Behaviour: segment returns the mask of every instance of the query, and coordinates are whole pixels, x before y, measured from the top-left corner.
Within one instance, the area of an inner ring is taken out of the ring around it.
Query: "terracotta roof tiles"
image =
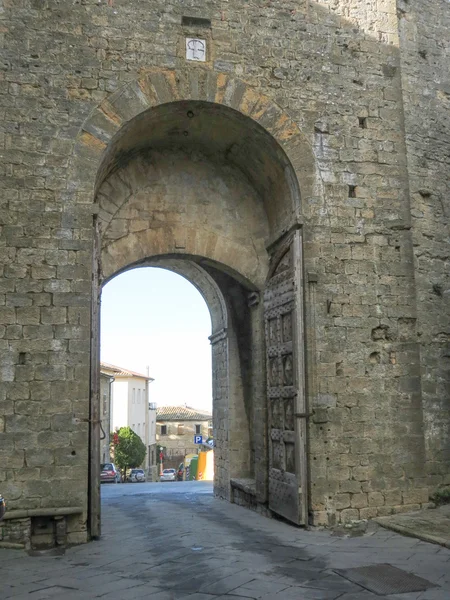
[[[199,421],[212,420],[212,415],[209,413],[185,406],[164,406],[157,408],[157,421]]]
[[[101,362],[101,371],[107,374],[111,374],[117,377],[136,377],[146,379],[150,381],[154,381],[154,379],[146,375],[127,369],[118,366],[103,362]]]

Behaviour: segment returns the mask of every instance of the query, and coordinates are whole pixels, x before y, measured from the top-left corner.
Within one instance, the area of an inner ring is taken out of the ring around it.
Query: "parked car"
[[[133,483],[144,482],[146,481],[144,470],[140,469],[131,469],[131,470],[127,478],[128,481]]]
[[[112,483],[120,483],[122,480],[120,472],[113,463],[103,463],[101,465],[100,482],[103,483],[109,482]]]
[[[183,481],[184,471],[184,463],[180,463],[179,467],[178,465],[177,476],[177,481]]]
[[[160,476],[160,482],[171,481],[176,481],[177,477],[177,473],[175,469],[171,468],[172,469],[164,469],[161,475]]]

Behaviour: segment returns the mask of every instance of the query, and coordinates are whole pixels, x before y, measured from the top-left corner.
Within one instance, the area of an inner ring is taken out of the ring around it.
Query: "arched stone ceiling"
[[[99,172],[98,182],[103,181],[116,170],[122,168],[134,157],[144,150],[148,156],[153,151],[182,150],[194,155],[196,151],[213,162],[225,164],[238,169],[244,174],[263,202],[271,230],[275,231],[288,221],[294,212],[300,201],[298,186],[289,161],[285,153],[275,139],[256,122],[234,110],[214,103],[199,101],[179,101],[157,106],[141,113],[122,127],[110,143],[104,155]]]

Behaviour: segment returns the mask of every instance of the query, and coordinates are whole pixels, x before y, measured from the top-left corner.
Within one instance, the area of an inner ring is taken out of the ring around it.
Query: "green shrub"
[[[430,498],[434,503],[438,506],[446,504],[450,504],[450,487],[445,487],[447,488],[442,488],[437,490]]]

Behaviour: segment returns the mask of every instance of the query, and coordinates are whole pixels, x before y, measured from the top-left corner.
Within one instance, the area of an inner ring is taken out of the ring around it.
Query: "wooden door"
[[[303,292],[301,230],[296,230],[284,244],[281,257],[275,259],[275,263],[265,289],[264,299],[268,408],[269,466],[269,508],[276,513],[294,523],[299,524],[307,524],[306,418],[304,374],[303,329]]]

